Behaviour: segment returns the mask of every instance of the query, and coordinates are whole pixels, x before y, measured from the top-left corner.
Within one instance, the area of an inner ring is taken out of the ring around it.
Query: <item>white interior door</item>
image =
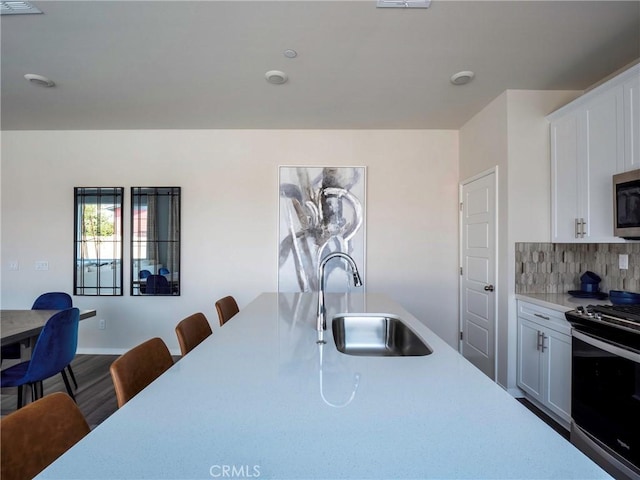
[[[461,282],[460,286],[461,308],[460,330],[462,334],[460,343],[461,353],[489,377],[495,380],[495,310],[496,298],[495,283],[496,235],[496,198],[495,171],[462,185],[461,192]]]

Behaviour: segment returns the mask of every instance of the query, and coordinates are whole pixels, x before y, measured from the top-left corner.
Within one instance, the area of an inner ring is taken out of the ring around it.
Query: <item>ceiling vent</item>
[[[41,14],[44,13],[30,3],[22,1],[0,1],[0,15],[21,14]]]
[[[377,8],[420,8],[424,9],[429,7],[431,3],[431,0],[377,0]]]

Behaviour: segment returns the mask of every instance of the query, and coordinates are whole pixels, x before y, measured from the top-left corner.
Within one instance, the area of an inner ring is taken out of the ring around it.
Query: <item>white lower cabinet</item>
[[[518,301],[518,355],[517,384],[526,393],[526,397],[566,428],[569,428],[571,416],[571,344],[570,327],[563,313],[524,302]]]

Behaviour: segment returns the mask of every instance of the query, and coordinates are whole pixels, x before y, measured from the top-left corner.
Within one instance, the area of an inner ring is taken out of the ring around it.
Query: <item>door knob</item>
[[[487,291],[492,291],[490,292],[494,291],[494,286],[492,285],[488,285],[484,287],[484,290]]]

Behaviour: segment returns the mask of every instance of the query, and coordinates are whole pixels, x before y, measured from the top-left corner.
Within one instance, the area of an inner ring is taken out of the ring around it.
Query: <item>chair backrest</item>
[[[48,395],[9,414],[0,421],[1,446],[0,473],[1,480],[24,480],[33,478],[80,440],[89,433],[90,429],[82,413],[74,402],[66,393],[58,392]]]
[[[26,382],[34,382],[43,380],[59,373],[74,359],[76,353],[78,340],[79,308],[69,308],[54,314],[45,324],[37,340],[31,356],[25,377]]]
[[[145,388],[173,365],[173,359],[166,345],[162,339],[155,337],[133,348],[118,358],[111,364],[110,369],[119,408]]]
[[[204,313],[198,312],[187,317],[178,323],[175,329],[182,355],[184,356],[188,353],[205,339],[212,334],[212,329]]]
[[[39,296],[34,302],[31,309],[36,310],[60,310],[70,308],[73,306],[71,296],[64,292],[48,292]]]
[[[229,319],[239,312],[238,306],[235,300],[232,296],[227,296],[222,298],[215,303],[215,306],[218,314],[220,326],[224,325]]]
[[[162,267],[158,270],[158,274],[161,275],[165,275],[170,273],[169,269],[165,267]]]
[[[144,279],[151,275],[151,272],[148,270],[144,269],[139,271],[139,277],[140,279]]]
[[[171,294],[171,287],[168,281],[164,276],[160,275],[149,275],[146,279],[146,294]]]

